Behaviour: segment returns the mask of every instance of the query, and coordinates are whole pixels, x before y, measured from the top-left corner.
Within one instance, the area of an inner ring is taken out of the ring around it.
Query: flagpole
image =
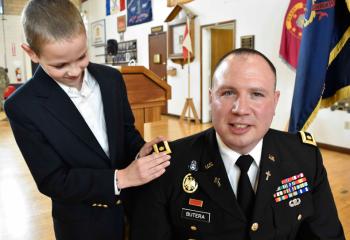
[[[188,99],[192,98],[190,96],[190,55],[191,57],[190,53],[191,54],[189,50],[188,52],[187,58],[188,66]],[[190,120],[190,108],[188,108],[188,120]],[[187,18],[187,22],[189,21]]]

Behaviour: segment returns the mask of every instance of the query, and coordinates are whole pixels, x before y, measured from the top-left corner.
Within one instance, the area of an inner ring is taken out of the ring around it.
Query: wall
[[[236,47],[240,47],[240,36],[255,34],[255,47],[267,55],[276,64],[278,79],[277,88],[281,90],[280,100],[272,127],[279,129],[285,129],[288,121],[294,85],[295,73],[279,57],[278,52],[284,15],[289,1],[280,1],[277,5],[275,0],[267,0],[263,1],[255,0],[217,0],[213,8],[213,0],[196,0],[186,5],[198,16],[195,21],[195,60],[191,65],[191,94],[198,113],[200,109],[200,26],[230,20],[236,20]],[[342,112],[331,112],[327,110],[322,110],[310,129],[318,141],[325,143],[342,147],[349,148],[350,130],[344,130],[344,121],[350,121],[350,115]],[[153,0],[153,21],[145,24],[129,27],[123,36],[125,40],[137,39],[138,47],[138,64],[148,67],[148,36],[151,27],[161,25],[167,30],[164,21],[172,9],[166,7],[166,0]],[[169,113],[179,115],[182,109],[187,92],[187,66],[182,68],[168,60],[168,67],[175,67],[177,71],[177,77],[169,77],[168,82],[172,87],[172,97],[168,105]],[[97,0],[90,0],[83,3],[82,9],[86,14],[89,26],[94,21],[106,18],[107,39],[112,38],[119,40],[116,24],[116,15],[105,17],[105,1]],[[8,64],[13,68],[16,64],[24,67],[29,62],[24,60],[19,45],[23,40],[21,33],[18,16],[5,16],[12,27],[5,30],[10,39],[8,43],[14,42],[16,46],[17,60],[9,57]],[[104,53],[104,48],[95,48],[90,46],[90,54],[93,61],[104,63],[104,57],[95,56]],[[3,37],[0,36],[0,50],[3,54]],[[7,54],[12,56],[11,43],[7,48]],[[0,55],[0,66],[5,62]],[[15,76],[10,76],[12,82]]]
[[[5,14],[8,15],[20,15],[24,6],[28,1],[26,0],[4,0],[4,4]],[[80,5],[80,0],[71,0],[78,8]]]
[[[27,71],[25,55],[20,46],[21,43],[24,42],[24,38],[20,22],[20,17],[12,15],[3,15],[0,19],[0,66],[7,67],[9,72],[8,73],[9,78],[11,83],[20,83],[26,79]],[[16,78],[15,69],[19,67],[21,71],[22,81],[20,82]]]

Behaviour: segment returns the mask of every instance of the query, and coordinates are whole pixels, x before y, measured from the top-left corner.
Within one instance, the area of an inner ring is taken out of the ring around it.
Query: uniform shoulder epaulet
[[[312,145],[317,146],[317,144],[314,138],[311,133],[306,132],[302,131],[299,131],[299,133],[301,137],[303,143]]]

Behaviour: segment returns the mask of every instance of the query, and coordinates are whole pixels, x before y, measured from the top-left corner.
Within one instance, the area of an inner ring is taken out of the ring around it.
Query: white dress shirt
[[[232,189],[237,197],[237,191],[238,183],[240,175],[240,171],[239,167],[235,165],[236,161],[242,155],[234,151],[224,144],[219,135],[216,132],[217,143],[218,141],[219,150],[227,173]],[[261,139],[258,143],[248,154],[252,156],[254,160],[250,167],[248,171],[248,175],[253,188],[254,192],[256,192],[258,181],[259,169],[262,149],[263,139]]]
[[[70,98],[78,110],[107,156],[109,156],[109,148],[107,135],[106,131],[106,127],[104,111],[102,100],[101,93],[99,85],[94,77],[86,70],[85,70],[81,89],[79,90],[73,87],[68,86],[56,81],[58,84],[66,93]],[[115,194],[118,195],[120,194],[120,190],[118,189],[116,181],[114,181]],[[115,175],[114,179],[116,179],[116,175],[117,171],[115,171]]]

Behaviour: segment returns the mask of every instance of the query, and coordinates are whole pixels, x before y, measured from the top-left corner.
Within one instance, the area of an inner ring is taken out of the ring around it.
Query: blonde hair
[[[82,19],[80,13],[73,3],[68,0],[29,0],[22,12],[22,23],[26,40],[32,50],[38,55],[40,55],[40,51],[43,44],[55,41],[58,41],[72,38],[82,33],[86,33],[85,27]]]

